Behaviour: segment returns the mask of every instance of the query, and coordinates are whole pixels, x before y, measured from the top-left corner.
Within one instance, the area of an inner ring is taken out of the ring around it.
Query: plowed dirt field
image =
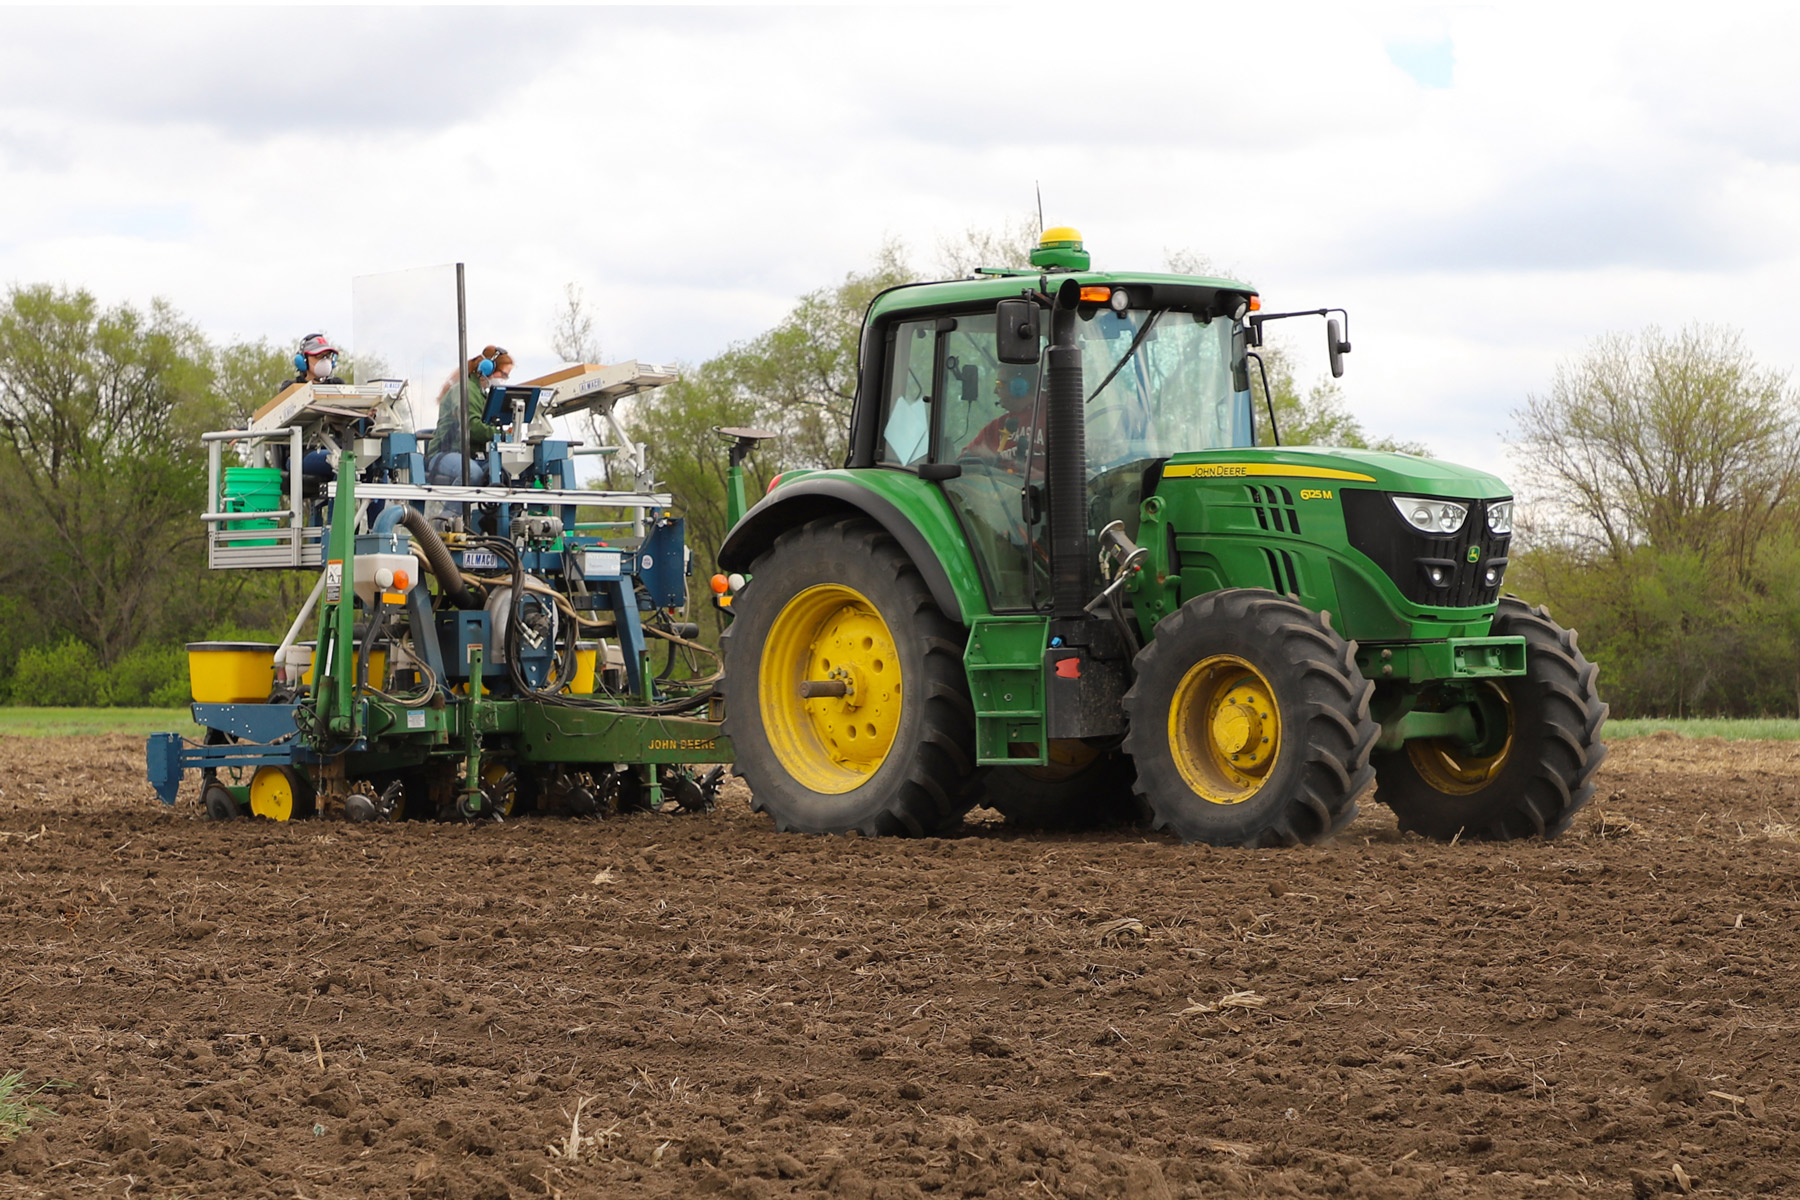
[[[141,740],[0,738],[0,1075],[21,1070],[55,1114],[0,1151],[0,1196],[275,1197],[732,1196],[965,1197],[1800,1195],[1799,1014],[1800,744],[1643,739],[1615,744],[1594,806],[1556,843],[1437,845],[1399,834],[1377,802],[1332,846],[1298,851],[1219,851],[1140,834],[1030,837],[976,821],[964,836],[919,842],[775,836],[736,789],[713,815],[398,827],[201,821],[191,794],[165,812],[143,784]]]

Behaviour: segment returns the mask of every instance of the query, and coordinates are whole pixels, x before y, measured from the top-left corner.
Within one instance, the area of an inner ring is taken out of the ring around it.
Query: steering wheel
[[[1148,426],[1147,415],[1136,401],[1114,400],[1089,411],[1086,423],[1090,430],[1106,430],[1109,421],[1119,434],[1117,441],[1123,444],[1123,454],[1098,464],[1102,470],[1134,461],[1141,456],[1133,450],[1134,444],[1141,442]],[[1090,450],[1094,444],[1090,435]]]

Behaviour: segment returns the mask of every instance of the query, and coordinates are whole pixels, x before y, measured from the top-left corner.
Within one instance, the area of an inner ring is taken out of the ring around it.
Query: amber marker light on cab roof
[[[1248,310],[1252,312],[1260,311],[1261,307],[1260,296],[1253,293],[1249,298],[1248,303]]]
[[[1112,293],[1112,288],[1105,286],[1084,286],[1080,288],[1079,299],[1082,302],[1104,303],[1110,300]]]

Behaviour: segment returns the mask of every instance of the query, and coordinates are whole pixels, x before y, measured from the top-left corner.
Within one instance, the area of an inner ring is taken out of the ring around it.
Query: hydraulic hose
[[[359,696],[369,689],[368,674],[371,656],[381,636],[385,633],[387,622],[387,609],[385,605],[378,605],[358,650],[355,686],[355,694]]]
[[[580,624],[585,622],[567,598],[525,572],[517,547],[503,538],[477,538],[470,544],[493,550],[509,570],[506,577],[490,577],[485,581],[491,586],[511,586],[504,646],[509,676],[517,694],[558,706],[612,714],[643,716],[682,714],[706,706],[710,701],[710,688],[722,672],[697,680],[683,681],[685,686],[696,689],[697,693],[656,703],[617,704],[584,696],[562,694],[560,689],[575,673],[575,645]],[[532,687],[518,664],[523,596],[528,591],[546,595],[569,620],[558,658],[558,669],[541,689]],[[716,658],[716,654],[704,645],[647,624],[642,627],[645,633]]]
[[[423,550],[430,570],[437,578],[441,589],[461,609],[475,608],[479,601],[471,595],[455,562],[444,542],[423,514],[409,506],[405,506],[401,522],[413,536]]]

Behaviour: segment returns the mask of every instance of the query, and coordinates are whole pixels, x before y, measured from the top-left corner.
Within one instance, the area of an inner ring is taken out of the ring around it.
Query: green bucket
[[[227,467],[224,472],[222,512],[266,512],[283,508],[282,471],[278,468]],[[256,518],[239,521],[224,521],[223,528],[227,530],[272,529],[282,524],[278,518]],[[234,548],[245,547],[275,546],[276,539],[250,539],[231,543]]]

